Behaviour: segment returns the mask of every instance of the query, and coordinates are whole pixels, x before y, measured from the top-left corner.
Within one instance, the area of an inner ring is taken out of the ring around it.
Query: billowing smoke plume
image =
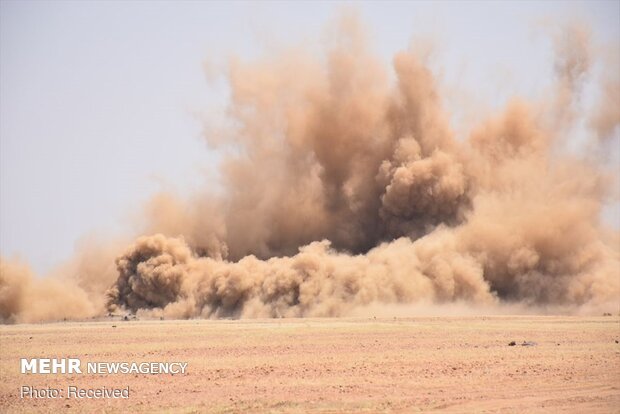
[[[104,241],[97,238],[87,237],[79,240],[76,255],[45,278],[37,278],[27,265],[20,260],[0,258],[0,323],[22,323],[71,319],[81,319],[103,315],[106,303],[105,292],[114,282],[118,276],[114,260],[123,250],[127,241]]]
[[[9,262],[2,259],[0,263],[0,321],[7,323],[20,322],[35,322],[43,320],[57,320],[71,318],[92,316],[96,313],[96,309],[84,291],[72,282],[63,281],[62,279],[48,278],[44,280],[36,280],[27,265],[14,261]]]
[[[393,58],[393,74],[366,50],[366,42],[356,21],[345,17],[335,41],[320,60],[294,53],[255,63],[231,62],[228,73],[232,94],[228,113],[234,126],[221,138],[208,140],[222,148],[222,192],[200,194],[184,201],[165,193],[155,197],[147,207],[147,235],[139,238],[116,259],[117,279],[106,293],[107,309],[178,318],[338,316],[379,304],[451,303],[455,301],[487,306],[513,302],[528,306],[609,307],[615,310],[620,300],[620,247],[618,233],[601,226],[601,210],[619,179],[589,157],[566,153],[564,148],[579,111],[580,89],[593,60],[589,32],[571,26],[556,42],[556,86],[550,106],[513,100],[502,113],[481,116],[479,125],[464,137],[451,130],[432,71],[412,52],[401,52]],[[619,122],[620,103],[615,89],[604,93],[599,111],[590,117],[594,132],[611,135]],[[8,305],[0,309],[2,318],[14,318],[26,304]],[[2,294],[15,286],[3,273]]]

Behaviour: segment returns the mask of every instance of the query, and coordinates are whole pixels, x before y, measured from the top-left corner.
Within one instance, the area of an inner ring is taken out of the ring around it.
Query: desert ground
[[[620,319],[615,315],[596,317],[507,316],[326,319],[131,321],[116,320],[0,326],[0,412],[270,412],[445,412],[620,412]],[[23,357],[78,357],[85,363],[91,361],[188,361],[188,371],[186,375],[85,374],[45,375],[19,374],[19,360]],[[19,399],[21,385],[40,387],[130,387],[130,399]]]

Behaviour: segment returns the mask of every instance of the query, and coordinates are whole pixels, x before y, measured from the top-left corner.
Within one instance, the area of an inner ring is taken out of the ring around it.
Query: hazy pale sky
[[[356,9],[367,28],[374,50],[388,65],[394,52],[407,48],[413,38],[431,39],[435,47],[435,62],[451,99],[445,103],[458,123],[463,96],[487,108],[500,108],[509,96],[539,97],[551,83],[552,59],[548,27],[576,18],[591,26],[595,42],[602,44],[620,40],[620,1],[418,2],[219,2],[14,1],[0,1],[0,255],[21,257],[42,273],[70,257],[77,240],[87,234],[119,234],[133,230],[134,219],[149,196],[164,188],[186,194],[199,187],[215,185],[213,174],[218,158],[205,144],[198,114],[225,109],[228,92],[223,81],[208,83],[204,62],[224,62],[232,55],[251,60],[276,46],[322,41],[325,26],[344,8]],[[585,90],[585,105],[592,93]]]

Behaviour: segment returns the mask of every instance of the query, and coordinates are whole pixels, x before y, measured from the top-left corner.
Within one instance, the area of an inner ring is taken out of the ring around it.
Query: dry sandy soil
[[[312,319],[229,321],[117,321],[0,326],[0,412],[296,412],[413,412],[417,411],[466,412],[620,412],[620,322],[617,316],[599,317],[467,317],[364,319]],[[90,361],[184,361],[189,362],[187,375],[23,375],[19,373],[19,357],[80,357],[83,364]],[[83,387],[130,387],[130,398],[118,400],[40,399],[19,399],[19,388],[23,385],[66,388],[68,384]],[[537,342],[532,346],[520,346],[523,341]]]

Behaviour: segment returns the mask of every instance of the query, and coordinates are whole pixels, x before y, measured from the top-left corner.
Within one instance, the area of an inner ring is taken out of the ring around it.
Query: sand
[[[595,317],[493,316],[489,317],[455,317],[253,320],[125,321],[115,320],[28,325],[0,326],[0,412],[270,412],[455,412],[605,412],[620,412],[620,321],[618,316]],[[84,363],[95,361],[188,361],[188,373],[184,375],[102,375],[80,374],[36,375],[19,373],[20,357],[77,357]],[[130,399],[19,399],[21,385],[64,388],[73,384],[83,388],[102,387],[130,387]],[[524,341],[532,342],[531,346],[521,346]]]

